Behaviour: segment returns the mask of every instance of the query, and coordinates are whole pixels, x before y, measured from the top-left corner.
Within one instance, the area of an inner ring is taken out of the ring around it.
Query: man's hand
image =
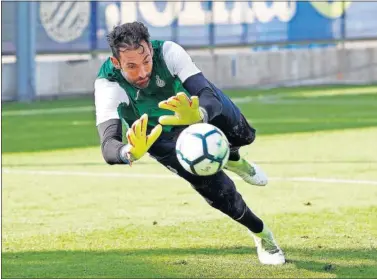
[[[192,96],[190,100],[184,92],[180,92],[175,96],[171,97],[167,100],[163,101],[158,104],[159,108],[166,109],[176,113],[173,115],[168,115],[159,117],[159,123],[163,125],[189,125],[203,121],[203,113],[199,107],[199,100],[197,96]]]
[[[148,116],[147,114],[143,114],[140,119],[136,120],[128,130],[126,134],[128,141],[127,149],[127,153],[131,155],[129,159],[132,161],[140,159],[149,149],[153,143],[157,140],[160,135],[162,131],[162,126],[158,125],[153,129],[149,135],[146,134],[147,130]]]

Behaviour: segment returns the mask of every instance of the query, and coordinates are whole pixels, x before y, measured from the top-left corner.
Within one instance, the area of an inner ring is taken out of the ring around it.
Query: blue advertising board
[[[68,2],[64,1],[42,2],[38,3],[38,15],[36,47],[38,53],[58,53],[100,51],[108,50],[106,35],[115,25],[136,20],[144,22],[148,27],[153,38],[165,40],[173,40],[184,46],[209,46],[238,45],[258,43],[275,43],[280,42],[292,44],[302,41],[369,38],[377,38],[377,2],[340,1],[317,1],[310,1],[169,1],[131,2],[113,1],[91,2]],[[16,20],[15,13],[17,2],[2,2],[2,54],[15,53],[15,28]]]

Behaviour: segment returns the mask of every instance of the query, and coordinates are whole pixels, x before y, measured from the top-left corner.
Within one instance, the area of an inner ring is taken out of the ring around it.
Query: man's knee
[[[238,124],[228,131],[226,133],[227,136],[231,147],[238,147],[246,145],[248,145],[254,142],[256,135],[256,130],[252,127],[249,124],[243,115],[241,115],[241,118]]]
[[[246,145],[248,145],[254,142],[256,135],[256,130],[253,128],[247,123],[245,129],[245,139]]]

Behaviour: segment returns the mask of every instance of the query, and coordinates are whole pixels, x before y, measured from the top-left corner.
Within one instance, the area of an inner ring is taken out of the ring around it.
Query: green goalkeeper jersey
[[[158,102],[165,100],[179,92],[184,92],[189,96],[182,83],[190,76],[200,72],[186,52],[178,45],[172,42],[166,41],[153,40],[151,42],[153,49],[153,65],[151,79],[147,88],[141,89],[132,86],[123,76],[120,70],[115,68],[109,57],[103,64],[98,74],[95,84],[95,97],[97,125],[109,119],[117,118],[121,119],[123,124],[130,126],[135,121],[141,117],[144,113],[148,114],[149,119],[148,126],[155,127],[158,123],[158,118],[163,115],[170,115],[174,112],[158,108]],[[170,131],[172,126],[163,126],[164,131]]]

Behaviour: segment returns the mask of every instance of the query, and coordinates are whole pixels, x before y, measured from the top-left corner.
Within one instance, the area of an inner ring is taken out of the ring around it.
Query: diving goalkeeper
[[[275,241],[272,233],[260,218],[252,212],[236,189],[234,182],[222,171],[211,176],[201,177],[189,173],[179,164],[175,151],[176,141],[181,131],[190,124],[206,122],[216,126],[224,132],[230,144],[230,156],[225,168],[237,174],[249,184],[263,186],[267,184],[267,177],[257,165],[249,162],[240,156],[239,147],[251,144],[255,138],[255,131],[232,101],[212,83],[206,79],[183,48],[174,42],[168,41],[150,40],[149,30],[141,22],[132,22],[115,27],[107,37],[113,55],[103,63],[95,82],[96,123],[100,137],[102,153],[105,161],[109,164],[132,164],[148,153],[160,163],[171,170],[174,169],[177,174],[191,184],[196,191],[212,206],[248,228],[256,243],[258,256],[261,263],[274,265],[286,263],[284,254]],[[122,142],[122,126],[130,127],[126,133],[128,144]]]

